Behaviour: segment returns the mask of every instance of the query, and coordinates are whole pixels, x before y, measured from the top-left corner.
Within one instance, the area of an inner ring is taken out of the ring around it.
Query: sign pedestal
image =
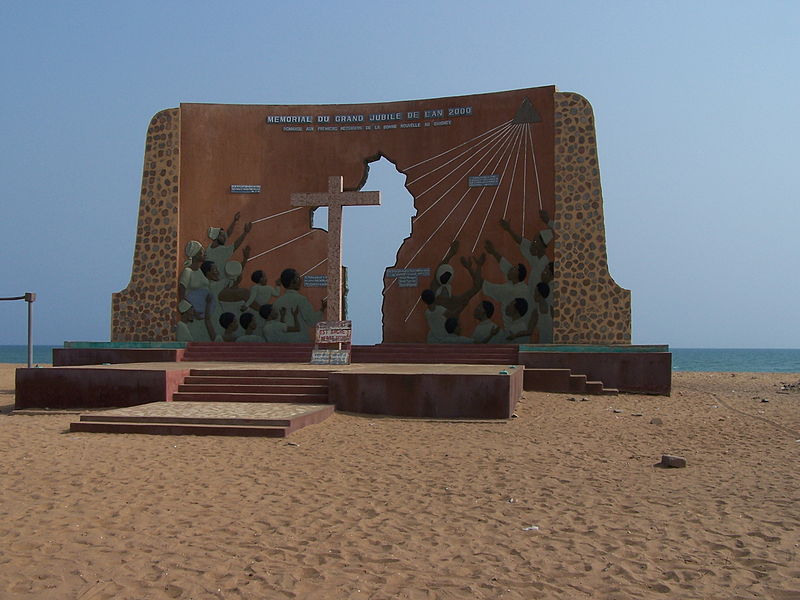
[[[351,359],[352,322],[348,320],[344,321],[322,321],[317,323],[316,329],[315,344],[312,354],[311,364],[350,364]]]

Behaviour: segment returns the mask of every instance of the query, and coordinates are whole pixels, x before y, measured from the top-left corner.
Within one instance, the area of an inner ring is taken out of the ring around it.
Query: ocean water
[[[671,348],[673,371],[689,371],[698,372],[711,371],[734,372],[800,372],[800,349],[725,349]]]
[[[800,372],[800,349],[717,349],[671,348],[673,371],[701,371],[746,372]],[[27,364],[27,345],[0,345],[0,363]],[[41,345],[34,345],[33,364],[52,364],[52,348],[61,346]]]
[[[17,363],[27,365],[27,345],[0,345],[0,363]],[[52,364],[52,348],[62,346],[42,345],[34,345],[33,350],[33,364]]]

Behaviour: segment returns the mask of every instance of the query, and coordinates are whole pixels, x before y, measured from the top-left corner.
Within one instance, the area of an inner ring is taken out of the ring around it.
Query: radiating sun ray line
[[[278,249],[285,246],[314,233],[314,229],[301,235],[274,247],[261,253],[251,257],[249,260],[251,261],[265,255]]]
[[[455,210],[461,203],[467,195],[473,188],[467,187],[467,189],[455,205],[434,231],[423,244],[419,247],[417,251],[405,266],[407,268],[413,260],[422,250],[432,238],[446,222]],[[507,144],[505,143],[496,150],[494,155],[486,162],[487,166],[496,155],[507,146],[510,150],[514,143],[513,139]],[[518,139],[520,131],[518,129],[513,137],[511,138]],[[485,188],[481,188],[480,196]],[[500,159],[502,159],[502,154]]]
[[[459,229],[453,237],[451,245],[453,241],[457,240],[461,232],[466,225],[471,215],[477,206],[481,196],[486,189],[486,187],[482,187],[475,201],[463,221]],[[404,319],[404,323],[408,321],[421,300],[421,297],[418,297]],[[447,248],[438,262],[441,263],[444,259],[449,251],[449,247]],[[503,156],[502,154],[495,165],[495,170],[501,161]],[[474,253],[477,240],[472,249],[470,253]],[[510,157],[510,152],[505,164],[507,164]]]
[[[481,226],[472,248],[473,254],[479,242],[494,203],[500,190],[500,185],[495,190]],[[509,152],[503,170],[501,177],[501,182],[505,180],[505,176],[511,156],[511,152]],[[513,178],[509,182],[509,186],[513,185]],[[515,141],[519,144],[519,138]],[[505,219],[505,213],[503,217]],[[517,153],[518,155],[518,148]]]
[[[411,263],[445,224],[449,218],[458,207],[473,188],[467,187],[465,192],[438,226],[434,230],[426,240],[420,246],[404,266],[404,268],[408,268]],[[487,161],[487,165],[500,151],[505,145],[509,145],[509,149],[513,144],[513,140],[510,144],[506,144],[497,149],[494,155]],[[393,287],[397,280],[395,278],[386,288],[384,294],[389,291]],[[520,131],[518,128],[515,130],[516,138],[519,138]],[[480,194],[486,188],[482,188]],[[502,161],[502,154],[500,159]]]
[[[327,257],[326,257],[315,265],[308,269],[299,276],[302,277],[309,273],[328,260]]]
[[[482,187],[480,192],[473,206],[463,221],[458,231],[454,237],[454,240],[457,239],[477,205],[480,198],[486,189],[486,187]],[[513,151],[512,148],[514,144],[519,142],[521,132],[518,132],[516,136],[512,139],[510,139],[507,145],[508,152],[506,160],[506,167]],[[506,154],[505,148],[490,171],[496,172],[497,168]],[[470,252],[474,253],[477,243],[477,239]],[[502,182],[505,171],[505,167],[500,177],[500,182]],[[500,186],[499,185],[495,187],[494,199]]]
[[[509,125],[474,146],[468,148],[459,154],[444,163],[406,183],[406,185],[410,185],[445,167],[462,156],[472,151],[474,155],[484,146],[501,136],[509,129],[516,126]]]
[[[473,189],[468,187],[467,189],[458,201],[442,221],[434,230],[426,240],[421,245],[414,254],[402,268],[408,268],[411,263],[419,254],[446,222],[447,220],[458,207],[469,192]],[[395,277],[386,288],[384,293],[389,291],[397,281]]]
[[[422,296],[417,296],[417,299],[414,304],[408,312],[405,319],[403,319],[403,323],[408,323],[408,321],[414,313],[414,311],[417,307],[422,299]],[[437,264],[441,264],[447,254],[450,250],[449,246],[444,252],[444,253]],[[458,232],[450,242],[451,244],[458,239]],[[473,208],[475,207],[475,204],[472,204]],[[434,272],[434,278],[436,275]]]
[[[472,253],[475,254],[475,248],[477,248],[483,234],[483,231],[486,226],[486,221],[488,220],[494,206],[494,202],[497,198],[497,194],[500,190],[500,186],[497,186],[492,195],[492,200],[489,204],[489,208],[486,209],[486,213],[483,217],[483,222],[477,236],[475,238],[475,242],[472,246]],[[503,172],[500,176],[500,182],[505,179],[506,172],[508,169],[508,164],[511,160],[511,151],[506,158],[506,163],[503,167]],[[518,146],[521,138],[519,137],[515,140]],[[511,181],[509,183],[509,187],[513,182],[513,176]],[[516,153],[520,153],[518,149]],[[502,218],[506,218],[504,214]]]
[[[418,198],[437,186],[455,172],[459,170],[477,155],[480,151],[473,154],[462,162],[434,184],[422,192],[414,196]],[[503,143],[507,138],[512,136],[514,132],[514,128],[509,128],[486,149],[476,162],[479,161],[495,147]]]
[[[251,221],[253,224],[268,220],[282,215],[306,208],[307,207],[297,207],[291,209],[265,217],[261,218]]]
[[[471,142],[491,133],[496,130],[512,123],[513,119],[511,119],[470,139],[447,150],[439,154],[419,162],[406,168],[406,172],[411,169],[447,154],[452,151]]]
[[[424,242],[420,246],[404,266],[404,268],[408,268],[411,263],[445,224],[454,211],[455,211],[467,195],[473,188],[467,188],[467,189],[459,200],[441,222]],[[388,291],[398,279],[394,279],[391,284],[387,288]]]
[[[543,208],[541,194],[537,162],[536,163],[535,148],[533,142],[531,128],[529,125],[528,130],[532,151],[533,163],[535,172],[537,188],[537,192],[540,210],[544,209]]]
[[[512,193],[519,156],[519,149],[518,147],[517,155],[515,159],[514,166],[512,171],[511,180],[509,187],[505,206],[504,210],[504,214],[506,214],[511,195]],[[524,136],[524,130],[523,133]]]
[[[516,135],[509,136],[502,148],[495,152],[492,159],[500,152],[500,155],[491,171],[495,171],[504,157],[507,148],[509,150],[500,179],[502,183],[513,151],[511,149],[516,143],[518,156],[520,141],[525,138],[524,131],[517,127]],[[479,202],[480,198],[486,189],[486,187],[482,187],[476,199],[450,243],[457,240]],[[474,253],[487,219],[499,190],[499,185],[495,190],[478,236],[470,252]],[[420,302],[422,297],[417,297],[414,303],[406,315],[403,322],[405,323],[410,319]],[[449,246],[438,262],[443,261],[449,250]],[[387,288],[386,292],[391,288],[391,284]]]
[[[461,182],[463,178],[459,177],[452,186],[445,191],[440,197],[419,214],[414,217],[415,222],[430,210]],[[513,130],[510,130],[508,133],[504,134],[504,139],[497,139],[475,162],[475,164],[481,160],[497,145],[501,145],[509,138],[513,136]],[[469,161],[464,161],[444,177],[438,182],[420,194],[413,195],[415,199],[419,199],[423,194],[433,188],[467,163]],[[467,169],[475,167],[474,164]]]
[[[408,320],[411,316],[418,305],[422,297],[418,297],[416,301],[412,307],[410,311],[409,311],[404,319],[404,323],[408,321]]]
[[[525,225],[527,194],[527,154],[528,140],[525,136],[524,143],[523,174],[523,193],[522,212],[521,235],[524,239]],[[530,125],[528,125],[528,132],[530,129]]]

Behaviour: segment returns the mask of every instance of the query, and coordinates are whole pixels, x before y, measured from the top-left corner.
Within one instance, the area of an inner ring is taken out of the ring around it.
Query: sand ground
[[[800,599],[800,387],[781,390],[781,384],[799,383],[800,374],[677,373],[671,397],[628,395],[571,400],[569,395],[528,392],[509,422],[442,422],[337,414],[284,440],[68,433],[73,414],[13,415],[13,365],[0,369],[0,598],[82,599],[463,598],[771,598]],[[687,458],[687,469],[654,468],[663,452]]]

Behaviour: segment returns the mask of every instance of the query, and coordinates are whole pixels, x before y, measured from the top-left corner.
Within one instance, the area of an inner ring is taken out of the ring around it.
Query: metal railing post
[[[36,298],[36,293],[27,292],[24,297],[28,307],[27,340],[28,348],[27,346],[28,356],[27,367],[32,368],[33,358],[32,328],[32,305]]]
[[[5,301],[24,300],[28,305],[28,320],[27,329],[28,333],[27,340],[27,347],[28,355],[27,364],[28,368],[32,368],[33,358],[32,327],[32,304],[36,299],[36,293],[28,292],[21,296],[0,298],[0,301]]]

